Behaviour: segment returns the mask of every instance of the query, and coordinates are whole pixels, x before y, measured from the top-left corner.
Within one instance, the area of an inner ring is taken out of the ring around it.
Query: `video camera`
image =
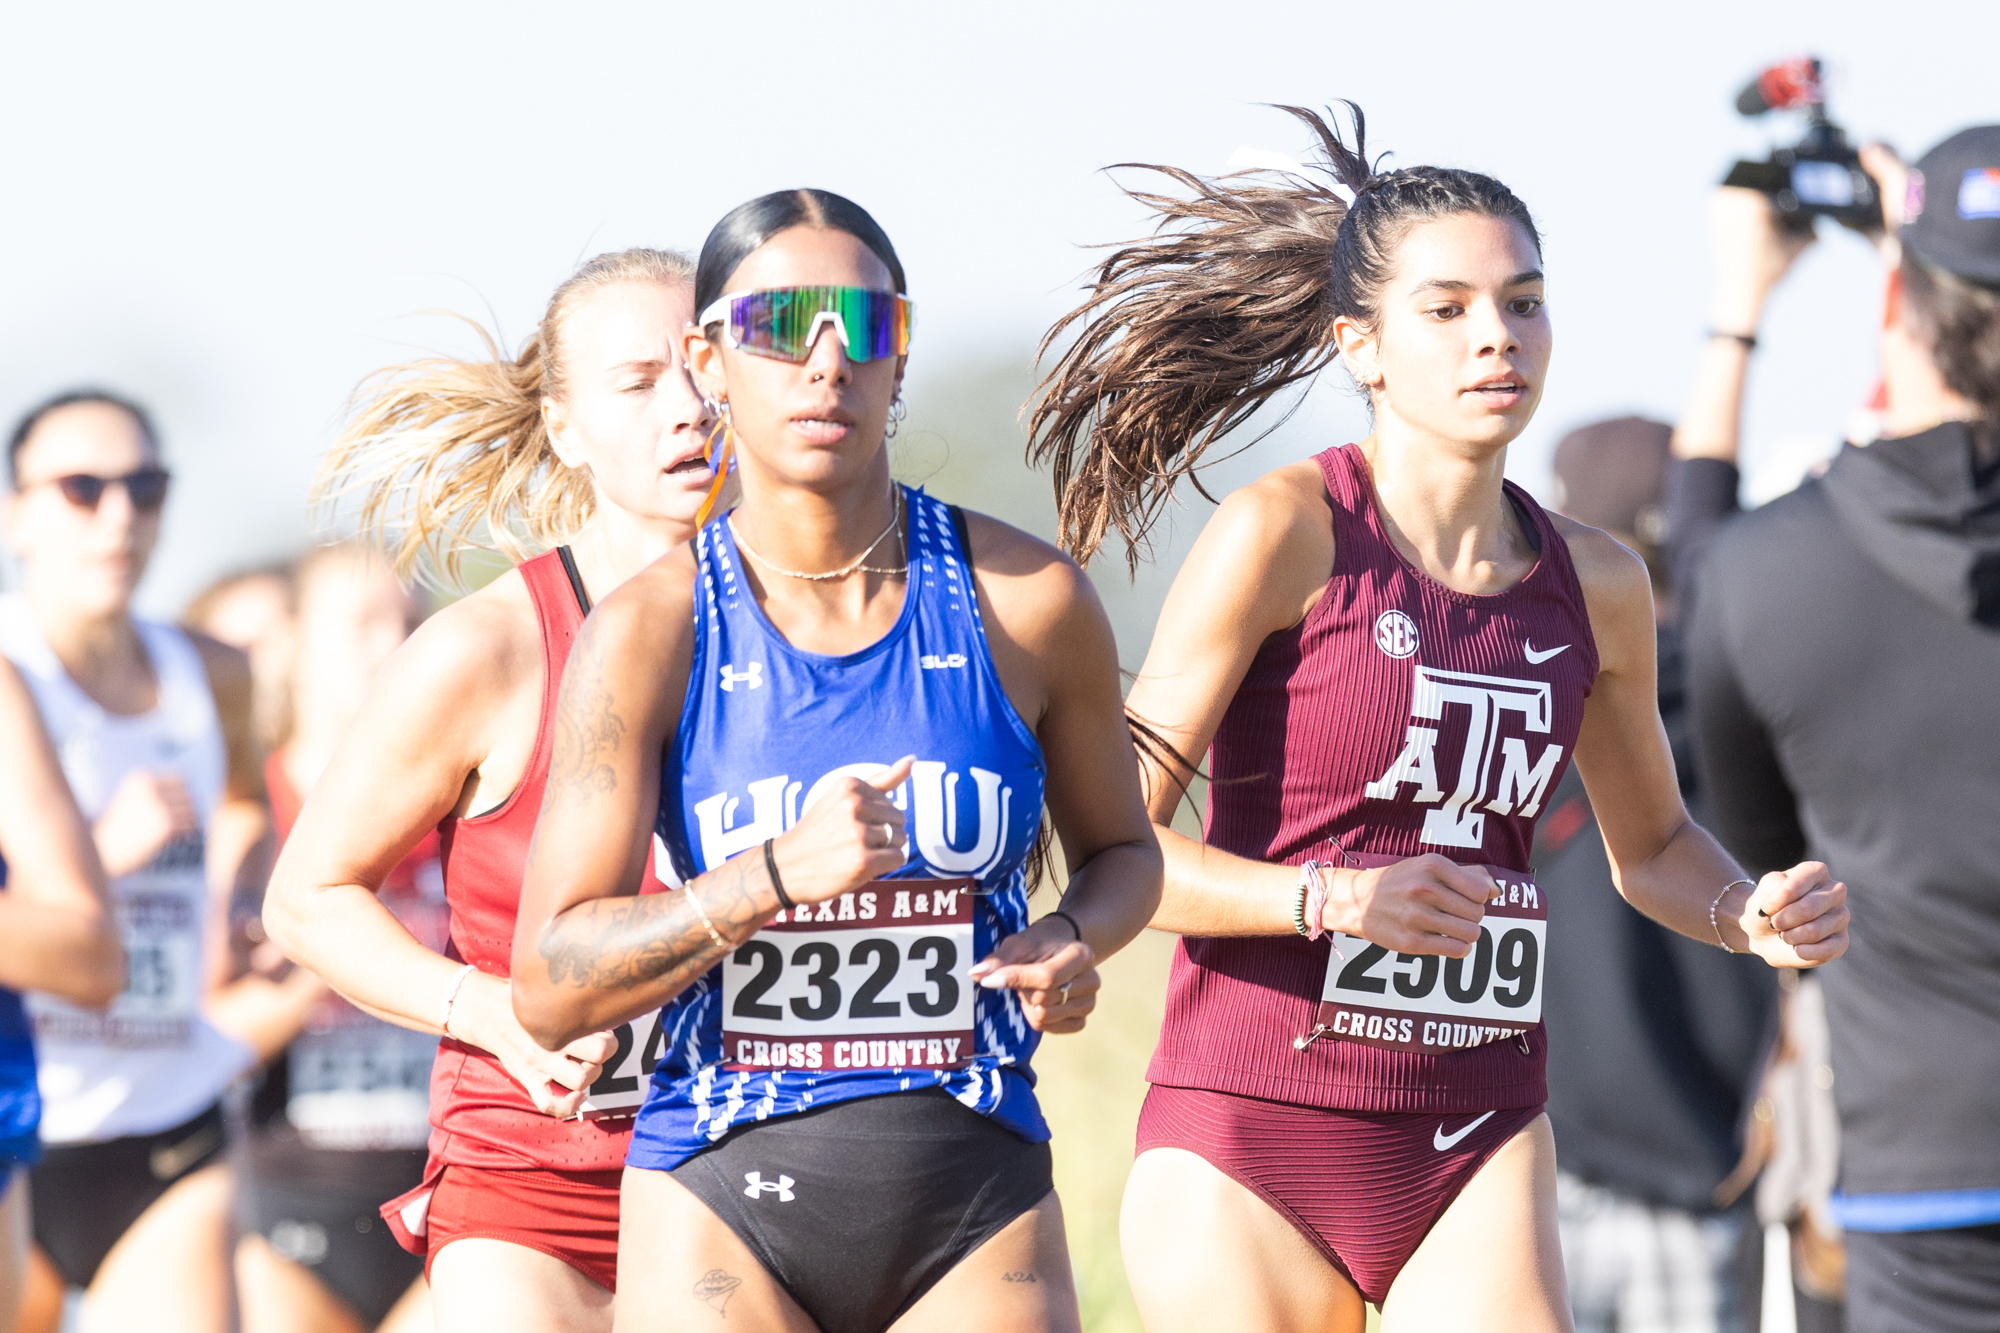
[[[1849,145],[1844,131],[1827,117],[1819,59],[1802,57],[1768,67],[1739,94],[1735,102],[1739,113],[1749,118],[1773,110],[1805,110],[1809,121],[1805,136],[1794,147],[1777,149],[1766,162],[1737,161],[1722,184],[1757,190],[1768,196],[1783,222],[1797,229],[1809,229],[1816,218],[1824,215],[1858,231],[1880,230],[1884,223],[1875,181],[1861,168],[1858,152]]]

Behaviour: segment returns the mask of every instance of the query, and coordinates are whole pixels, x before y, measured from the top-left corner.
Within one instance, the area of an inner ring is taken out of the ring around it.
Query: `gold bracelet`
[[[1710,914],[1711,926],[1719,945],[1726,953],[1734,955],[1740,952],[1730,947],[1722,935],[1717,914],[1721,901],[1731,889],[1740,884],[1750,886],[1754,892],[1755,882],[1749,879],[1739,878],[1724,886],[1710,906]]]
[[[683,891],[687,896],[691,905],[701,920],[715,946],[719,950],[727,952],[729,947],[727,943],[717,930],[699,900],[691,882]]]

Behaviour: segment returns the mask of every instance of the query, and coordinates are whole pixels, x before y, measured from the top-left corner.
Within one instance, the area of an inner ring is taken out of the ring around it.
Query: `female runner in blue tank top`
[[[1077,1309],[1029,1062],[1041,1033],[1079,1030],[1095,1000],[1094,962],[1136,936],[1158,899],[1161,870],[1124,725],[1111,631],[1082,573],[1053,547],[892,482],[884,438],[900,388],[910,326],[902,269],[885,234],[856,204],[803,189],[754,199],[717,224],[700,258],[688,363],[723,413],[742,473],[741,506],[603,602],[581,632],[564,682],[555,757],[523,896],[514,960],[515,1007],[526,1030],[551,1047],[664,1004],[662,1043],[628,1160],[621,1227],[621,1327],[675,1329],[715,1315],[769,1329],[1077,1328]],[[1070,866],[1061,908],[1030,924],[1027,877],[1045,802]],[[655,826],[687,891],[635,898]]]

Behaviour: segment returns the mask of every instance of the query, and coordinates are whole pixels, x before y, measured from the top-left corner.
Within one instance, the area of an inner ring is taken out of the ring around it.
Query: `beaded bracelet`
[[[1755,888],[1755,882],[1746,878],[1739,878],[1724,886],[1711,904],[1710,913],[1711,926],[1719,945],[1725,952],[1733,955],[1740,952],[1728,945],[1721,932],[1717,912],[1722,900],[1730,890],[1740,884]]]
[[[1325,932],[1324,921],[1329,891],[1325,872],[1332,868],[1315,860],[1310,860],[1304,864],[1303,873],[1308,886],[1304,911],[1307,939],[1316,941]]]

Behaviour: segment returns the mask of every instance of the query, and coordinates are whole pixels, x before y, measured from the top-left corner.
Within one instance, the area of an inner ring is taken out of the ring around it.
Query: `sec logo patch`
[[[1414,621],[1401,610],[1390,610],[1381,614],[1374,624],[1374,640],[1382,652],[1394,659],[1405,659],[1415,655],[1419,645],[1418,629]]]

